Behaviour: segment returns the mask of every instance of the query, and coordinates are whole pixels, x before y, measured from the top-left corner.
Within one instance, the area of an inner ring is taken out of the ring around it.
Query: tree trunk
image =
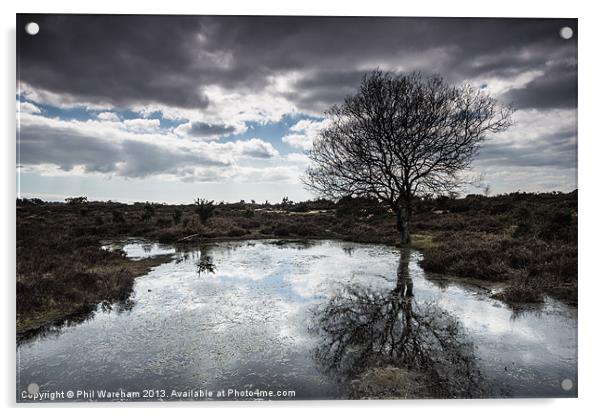
[[[410,253],[407,249],[403,248],[400,251],[400,257],[397,272],[397,282],[396,286],[395,291],[398,295],[404,298],[413,297],[413,281],[411,277],[409,268],[410,260]]]
[[[402,246],[406,245],[410,242],[409,227],[409,220],[408,209],[400,207],[395,210],[396,214],[396,228],[400,235],[400,242]]]

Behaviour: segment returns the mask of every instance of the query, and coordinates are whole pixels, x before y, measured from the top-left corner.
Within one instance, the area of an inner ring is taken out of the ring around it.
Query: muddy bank
[[[60,325],[73,320],[77,320],[91,312],[99,304],[126,303],[129,297],[136,277],[148,274],[152,268],[170,260],[171,255],[161,255],[135,261],[126,257],[121,253],[107,253],[102,260],[88,263],[81,262],[72,265],[77,268],[69,270],[67,264],[62,274],[49,274],[36,277],[31,275],[20,275],[17,281],[18,307],[16,326],[17,338],[24,337],[27,333],[49,325]],[[28,302],[28,296],[36,296],[36,298]]]

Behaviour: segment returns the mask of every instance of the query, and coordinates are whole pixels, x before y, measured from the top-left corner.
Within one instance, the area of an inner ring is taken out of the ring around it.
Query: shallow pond
[[[577,309],[550,300],[536,309],[515,310],[489,297],[489,292],[479,287],[427,277],[418,265],[419,252],[400,252],[392,247],[333,241],[266,241],[218,242],[196,248],[181,248],[130,241],[105,246],[109,249],[121,248],[133,258],[173,253],[173,260],[154,268],[151,273],[137,279],[129,302],[101,307],[79,322],[48,329],[20,342],[17,348],[17,401],[29,401],[22,392],[80,392],[79,400],[103,400],[98,391],[129,391],[142,395],[133,399],[173,400],[226,393],[226,399],[249,399],[248,392],[281,394],[298,399],[346,398],[350,396],[350,385],[370,368],[412,364],[416,369],[432,371],[439,383],[438,392],[447,397],[576,397],[577,385]]]

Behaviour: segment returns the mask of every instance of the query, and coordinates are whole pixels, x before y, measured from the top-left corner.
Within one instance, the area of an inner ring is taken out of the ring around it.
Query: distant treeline
[[[414,199],[415,212],[420,213],[434,210],[461,213],[467,212],[472,210],[489,213],[495,215],[516,208],[516,204],[521,202],[539,204],[548,202],[561,205],[570,209],[577,210],[577,190],[567,193],[554,191],[545,193],[517,192],[488,196],[477,194],[469,194],[464,197],[450,196],[422,196]],[[267,207],[294,212],[308,212],[318,210],[336,210],[343,214],[357,210],[388,209],[388,204],[368,198],[348,196],[335,201],[324,198],[295,202],[286,197],[280,202],[275,203],[240,200],[239,202],[219,202],[214,205],[237,209]],[[45,201],[39,198],[17,198],[17,206],[34,205],[86,204],[95,205],[130,206],[134,205],[175,206],[189,207],[194,205],[193,197],[190,204],[172,204],[152,202],[137,202],[130,204],[112,201],[89,201],[86,196],[66,198],[64,202],[56,201]]]

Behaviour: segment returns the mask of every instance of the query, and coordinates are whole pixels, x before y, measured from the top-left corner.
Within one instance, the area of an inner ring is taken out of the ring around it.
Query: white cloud
[[[510,90],[525,88],[529,82],[543,75],[545,71],[537,70],[531,70],[529,71],[521,72],[514,75],[504,77],[498,76],[494,76],[482,77],[470,80],[469,83],[476,86],[481,85],[486,85],[486,90],[494,96],[498,96]]]
[[[317,137],[322,130],[328,127],[330,121],[326,119],[320,121],[316,121],[308,119],[304,119],[299,121],[288,129],[294,134],[288,134],[282,138],[283,141],[293,147],[305,150],[309,150],[312,148],[314,139]]]
[[[484,183],[490,184],[490,190],[493,195],[497,194],[520,191],[525,192],[540,192],[555,191],[570,192],[577,188],[577,168],[561,169],[543,169],[540,167],[532,167],[528,166],[520,167],[487,166],[476,165],[484,177]],[[473,188],[469,192],[475,192]]]
[[[310,161],[307,155],[303,153],[290,153],[286,155],[286,160],[292,163],[310,164],[309,163]]]
[[[167,119],[207,123],[215,125],[226,125],[235,126],[239,132],[246,122],[254,122],[262,124],[277,122],[286,114],[293,114],[297,112],[295,105],[289,100],[281,96],[280,90],[280,81],[274,79],[271,84],[259,91],[253,92],[228,90],[215,85],[206,87],[203,91],[211,104],[201,112],[197,109],[189,109],[157,104],[141,105],[133,105],[131,110],[145,114],[161,112],[163,117]]]
[[[236,167],[242,182],[277,182],[298,183],[300,176],[304,173],[296,167],[292,166],[274,166],[270,167],[259,168],[253,167]]]
[[[17,110],[21,112],[23,115],[23,113],[30,114],[40,114],[41,110],[35,105],[31,103],[27,102],[17,102]]]
[[[86,121],[57,119],[31,114],[23,114],[20,129],[23,171],[34,172],[50,176],[83,175],[116,175],[128,178],[152,177],[178,179],[189,181],[208,181],[231,180],[239,175],[251,174],[255,177],[264,179],[290,177],[274,166],[251,166],[260,161],[276,160],[280,154],[271,144],[258,138],[223,143],[202,141],[179,137],[170,132],[152,131],[139,131],[149,127],[157,127],[153,120],[137,120],[126,129],[127,122],[121,123],[92,119]],[[252,165],[242,168],[237,165],[246,161]]]
[[[303,171],[297,167],[293,166],[276,166],[258,167],[233,165],[227,169],[209,168],[190,168],[182,178],[183,182],[212,182],[235,183],[279,183],[298,184]]]
[[[195,124],[232,127],[233,131],[228,134],[240,134],[245,132],[247,128],[246,123],[251,122],[262,124],[279,122],[286,114],[295,114],[297,109],[293,102],[283,94],[293,88],[289,85],[296,79],[293,75],[272,76],[268,81],[268,84],[258,91],[249,91],[244,89],[236,90],[227,89],[216,85],[208,85],[202,91],[212,105],[201,110],[194,108],[183,108],[162,104],[146,104],[132,103],[128,108],[132,111],[139,113],[144,117],[150,117],[160,113],[162,118],[169,120],[183,120],[183,123],[173,131],[180,136],[192,136],[202,140],[213,140],[219,138],[221,134],[198,134],[198,129],[194,129]],[[26,99],[37,103],[50,105],[61,109],[79,107],[91,110],[102,111],[98,116],[101,120],[118,122],[112,115],[114,106],[109,103],[93,103],[65,94],[58,94],[32,87],[25,83],[19,82],[19,94]],[[143,125],[137,122],[138,131],[152,131],[153,124]],[[229,59],[227,54],[222,57],[215,57],[226,66]],[[130,122],[125,125],[129,128],[134,128],[135,122]]]
[[[102,112],[97,115],[98,120],[107,121],[119,122],[120,120],[119,116],[115,113],[111,112]]]
[[[37,103],[50,105],[59,108],[71,108],[80,107],[92,110],[105,110],[113,107],[110,103],[106,102],[98,103],[94,103],[87,101],[83,101],[66,93],[59,94],[38,88],[34,88],[28,84],[23,82],[18,82],[17,90],[19,95],[26,99]]]
[[[554,190],[571,191],[577,187],[577,112],[573,110],[557,110],[540,111],[532,109],[518,111],[513,115],[515,125],[506,131],[492,136],[484,144],[474,163],[474,171],[484,175],[484,182],[490,183],[492,193],[512,192],[519,189],[523,191],[549,191]]]
[[[493,146],[504,148],[505,150],[520,149],[527,151],[535,147],[539,148],[535,153],[554,150],[558,146],[571,144],[572,151],[576,152],[577,114],[576,110],[563,110],[559,109],[544,111],[531,109],[516,111],[513,116],[514,125],[506,131],[493,135],[485,142],[484,149]]]
[[[269,143],[257,138],[253,138],[248,140],[241,140],[234,142],[225,143],[224,145],[227,145],[231,143],[235,151],[242,156],[251,158],[266,159],[276,157],[279,155],[278,151]]]
[[[283,142],[287,143],[292,147],[307,150],[311,150],[313,143],[313,139],[305,135],[301,134],[291,134],[283,137]]]
[[[160,126],[160,120],[156,119],[132,119],[126,120],[123,123],[127,129],[137,132],[152,132],[158,130]]]

